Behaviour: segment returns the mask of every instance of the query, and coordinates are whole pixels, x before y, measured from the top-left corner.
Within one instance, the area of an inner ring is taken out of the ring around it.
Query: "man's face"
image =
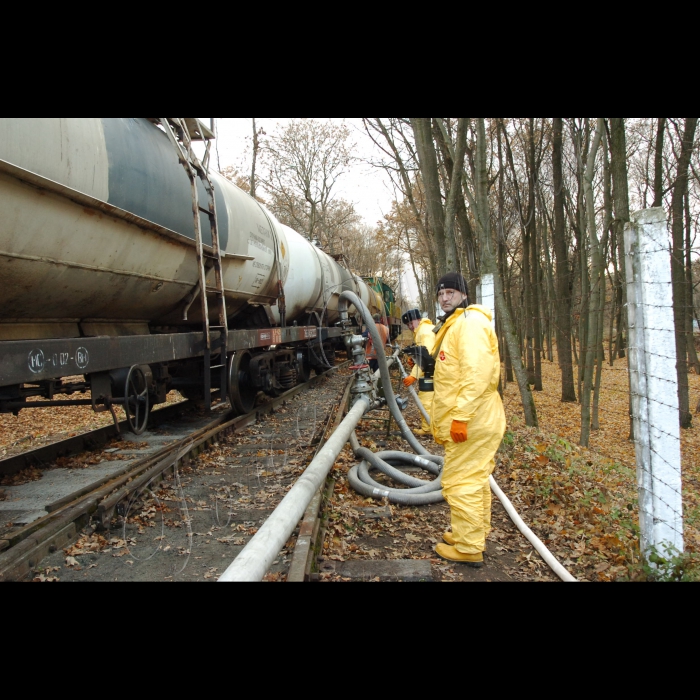
[[[408,326],[411,331],[415,333],[419,325],[419,321],[414,319],[409,322]]]
[[[449,289],[441,289],[438,294],[438,301],[444,313],[449,313],[459,306],[467,297],[457,290]]]

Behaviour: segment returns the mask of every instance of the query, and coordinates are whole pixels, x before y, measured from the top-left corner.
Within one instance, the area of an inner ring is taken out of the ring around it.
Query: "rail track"
[[[126,436],[112,448],[113,426],[55,443],[0,462],[0,472],[10,473],[35,465],[45,466],[56,459],[71,464],[69,455],[90,448],[91,474],[67,494],[60,494],[61,468],[47,469],[40,480],[25,487],[44,503],[46,515],[0,529],[0,580],[53,579],[54,568],[61,570],[60,580],[72,580],[78,572],[98,568],[93,562],[81,567],[82,555],[115,554],[107,560],[120,568],[112,579],[200,578],[202,571],[201,558],[213,570],[230,561],[274,504],[302,469],[307,456],[310,460],[330,425],[347,384],[346,362],[255,408],[251,413],[239,417],[225,409],[215,416],[197,416],[185,412],[183,403],[159,410],[156,425],[146,436]],[[294,559],[296,569],[308,571],[309,548],[302,565],[299,552]],[[291,550],[287,559],[271,576],[286,576]],[[169,559],[150,569],[133,564]],[[215,553],[198,544],[216,542]],[[6,496],[15,497],[21,490],[10,487]],[[10,503],[0,501],[0,511]],[[66,567],[63,560],[77,563]],[[280,426],[270,427],[276,419]]]

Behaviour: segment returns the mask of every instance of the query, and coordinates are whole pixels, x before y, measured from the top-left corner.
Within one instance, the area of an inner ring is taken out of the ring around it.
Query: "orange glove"
[[[409,368],[411,369],[414,367],[415,363],[411,357],[408,357],[406,361]]]
[[[403,382],[404,386],[407,387],[411,386],[416,380],[416,378],[412,376],[409,376],[405,378],[404,377]]]
[[[450,434],[451,437],[454,442],[459,443],[467,441],[468,437],[467,432],[467,423],[461,421],[453,420],[451,425]]]

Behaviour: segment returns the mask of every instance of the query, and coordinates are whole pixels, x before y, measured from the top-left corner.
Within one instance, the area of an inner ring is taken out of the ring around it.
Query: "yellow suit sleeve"
[[[479,314],[474,312],[467,315],[464,322],[459,324],[459,332],[454,339],[456,352],[459,359],[459,386],[452,418],[459,421],[467,422],[473,418],[476,413],[486,391],[491,383],[494,361],[486,318],[482,321]]]

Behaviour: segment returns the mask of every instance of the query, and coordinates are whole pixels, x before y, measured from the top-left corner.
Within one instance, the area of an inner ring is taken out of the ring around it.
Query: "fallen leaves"
[[[36,481],[41,479],[43,475],[42,471],[34,467],[29,467],[15,474],[6,476],[0,481],[0,485],[7,486],[16,486]]]
[[[32,582],[59,582],[60,580],[57,576],[53,576],[49,573],[53,570],[58,570],[55,566],[53,569],[47,568],[45,572],[39,573],[32,579]]]
[[[91,553],[100,552],[110,546],[107,540],[102,536],[98,534],[83,535],[71,546],[63,550],[66,555],[73,557]]]

